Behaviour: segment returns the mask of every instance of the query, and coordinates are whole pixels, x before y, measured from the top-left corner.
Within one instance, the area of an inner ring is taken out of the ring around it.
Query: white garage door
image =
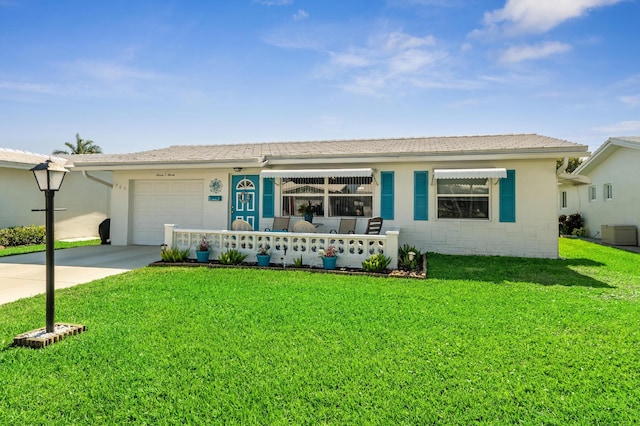
[[[159,245],[163,243],[164,237],[164,224],[175,224],[182,228],[203,228],[203,194],[204,182],[200,180],[176,180],[172,181],[150,180],[134,180],[133,185],[132,233],[132,243],[140,245]]]

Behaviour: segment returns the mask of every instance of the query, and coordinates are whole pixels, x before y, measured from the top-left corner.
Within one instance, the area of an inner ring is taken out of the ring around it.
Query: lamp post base
[[[76,324],[56,323],[53,332],[47,332],[45,327],[23,333],[15,337],[13,342],[13,346],[17,346],[28,347],[37,349],[46,347],[61,340],[66,336],[79,334],[87,330],[85,325]]]

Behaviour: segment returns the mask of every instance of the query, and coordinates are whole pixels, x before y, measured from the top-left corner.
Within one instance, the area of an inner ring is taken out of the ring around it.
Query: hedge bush
[[[41,244],[45,242],[45,226],[34,226],[13,227],[2,229],[0,229],[0,245],[5,247]]]

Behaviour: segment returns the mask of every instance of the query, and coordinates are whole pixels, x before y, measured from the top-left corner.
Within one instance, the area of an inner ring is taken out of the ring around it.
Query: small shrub
[[[385,256],[381,253],[373,255],[368,259],[361,263],[363,268],[366,272],[382,272],[386,270],[391,261],[391,258]]]
[[[299,258],[294,259],[294,267],[299,268],[300,268],[304,267],[303,263],[303,259],[301,255]]]
[[[32,225],[34,226],[9,227],[11,228],[0,229],[0,245],[7,247],[40,244],[45,242],[46,231],[44,226],[38,226]]]
[[[398,267],[403,270],[408,271],[417,271],[421,269],[420,262],[422,257],[422,253],[417,249],[415,247],[404,244],[398,251]]]
[[[190,253],[189,248],[182,250],[175,246],[168,250],[164,244],[161,253],[161,257],[162,261],[172,263],[182,262],[186,260]]]
[[[572,231],[572,235],[577,236],[584,237],[588,237],[589,235],[589,233],[588,228],[584,227],[580,227],[582,228],[577,228]]]
[[[221,254],[218,259],[221,264],[230,265],[237,265],[243,262],[247,256],[246,254],[242,254],[239,250],[231,249],[226,252]]]
[[[579,213],[575,213],[568,216],[562,214],[559,218],[559,225],[561,234],[566,235],[576,235],[572,233],[575,229],[584,228],[584,221]]]

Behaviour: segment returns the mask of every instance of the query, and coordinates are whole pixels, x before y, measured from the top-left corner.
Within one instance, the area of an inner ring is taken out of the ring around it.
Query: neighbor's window
[[[437,179],[437,194],[438,218],[489,219],[489,191],[490,187],[487,179]]]
[[[591,202],[596,201],[597,197],[597,190],[595,185],[591,185],[590,187],[589,185],[589,201]]]
[[[567,198],[567,191],[562,191],[561,194],[561,208],[566,208],[568,207]]]
[[[605,200],[611,200],[613,197],[612,184],[608,183],[603,185],[603,195]]]
[[[373,196],[373,186],[372,177],[338,177],[334,178],[283,178],[281,186],[282,200],[282,216],[303,216],[299,211],[301,206],[306,206],[310,204],[314,207],[314,216],[372,216]]]

